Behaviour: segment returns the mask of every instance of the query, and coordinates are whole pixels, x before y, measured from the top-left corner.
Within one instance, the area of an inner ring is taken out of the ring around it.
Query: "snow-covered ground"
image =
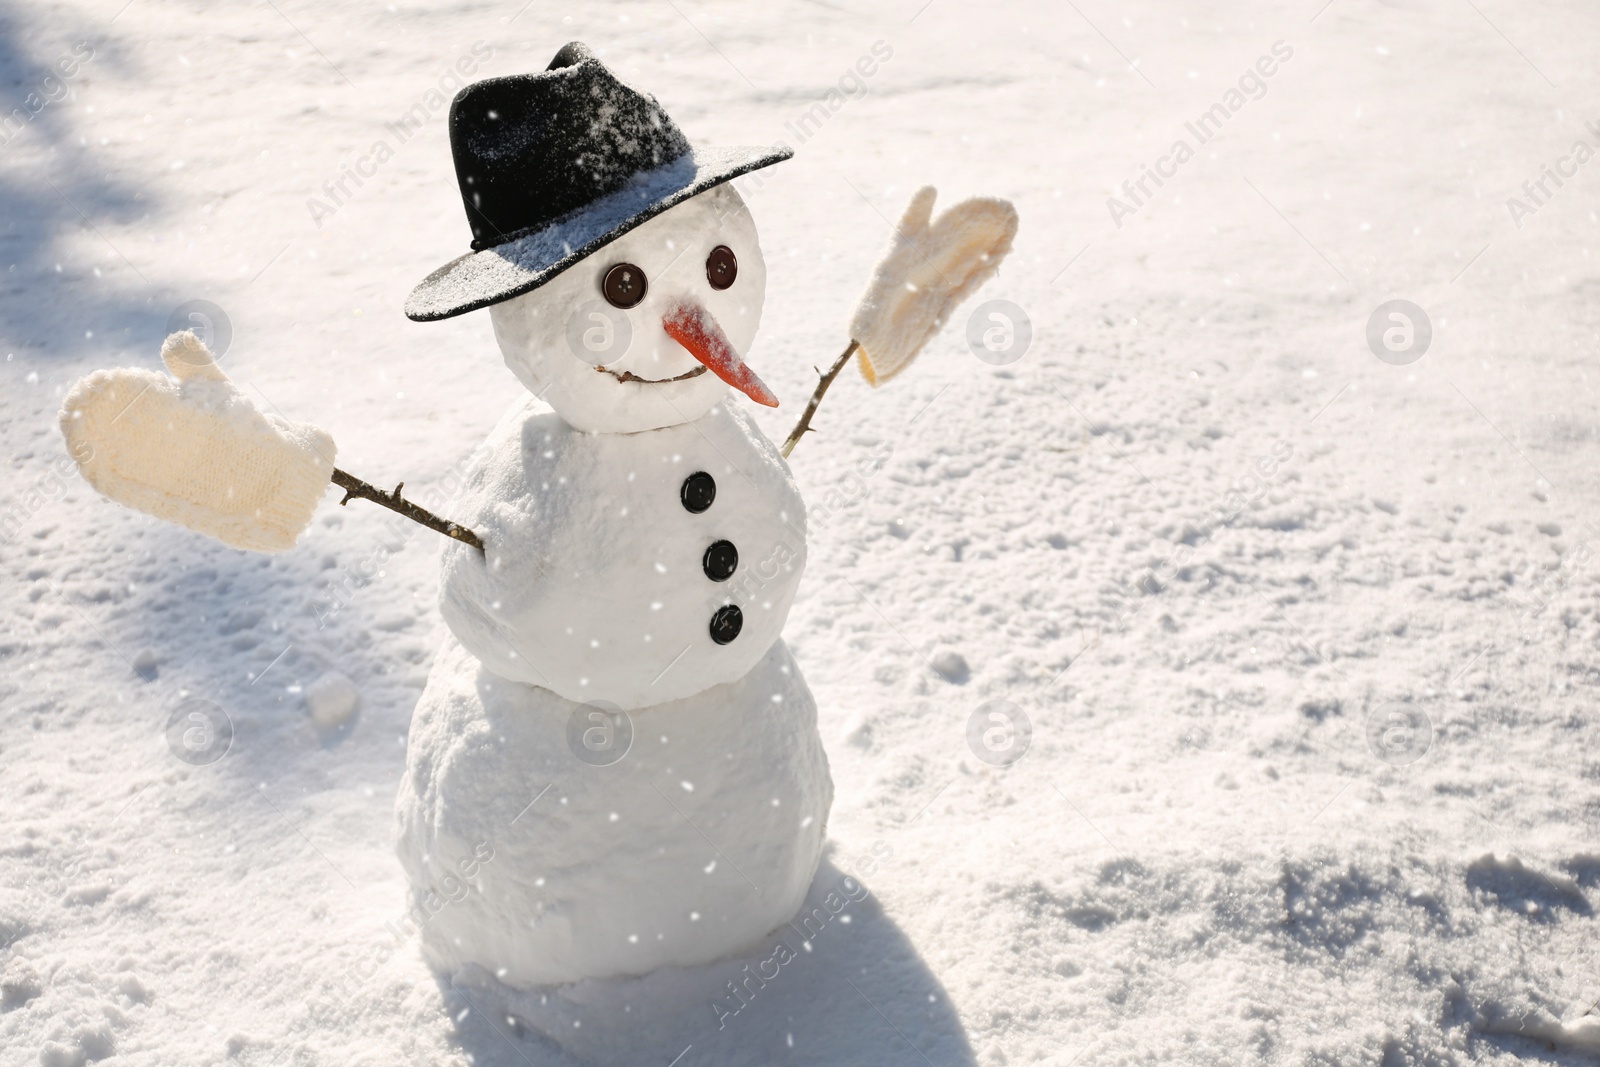
[[[1582,1063],[1600,1047],[1595,909],[1600,903],[1600,583],[1596,577],[1597,206],[1600,130],[1593,4],[1459,0],[1140,3],[903,1],[866,6],[697,2],[210,5],[112,0],[0,8],[1,105],[22,109],[0,145],[4,487],[0,557],[0,1063],[79,1064],[661,1064]],[[816,900],[829,921],[743,1005],[726,988],[773,955],[526,997],[477,974],[434,975],[408,933],[391,814],[410,714],[439,641],[435,535],[330,495],[300,548],[275,558],[237,552],[99,500],[69,469],[54,414],[69,381],[102,365],[152,366],[172,312],[190,299],[219,304],[232,325],[224,366],[265,406],[330,429],[347,470],[436,500],[516,391],[482,314],[421,326],[399,313],[412,284],[467,246],[436,86],[460,60],[479,77],[541,68],[571,38],[655,95],[694,139],[792,144],[798,157],[745,185],[770,270],[766,319],[751,360],[785,405],[757,416],[774,437],[787,431],[912,189],[1013,198],[1023,221],[1013,258],[975,300],[1012,300],[1031,319],[1032,345],[1009,367],[974,358],[962,310],[909,372],[879,390],[842,378],[792,462],[814,512],[810,564],[786,633],[815,693],[837,790]],[[1426,309],[1432,346],[1407,366],[1379,361],[1364,338],[1373,309],[1398,297]],[[223,708],[235,731],[226,757],[193,767],[168,749],[168,716],[194,699]],[[1006,700],[1031,723],[1031,747],[1009,767],[980,761],[966,738],[974,711]],[[327,722],[340,712],[332,671],[360,691],[354,718],[319,728],[307,703],[317,681]],[[1136,203],[1120,187],[1159,165],[1171,176]],[[1201,145],[1187,125],[1221,102],[1223,130]],[[863,95],[845,75],[878,52]]]

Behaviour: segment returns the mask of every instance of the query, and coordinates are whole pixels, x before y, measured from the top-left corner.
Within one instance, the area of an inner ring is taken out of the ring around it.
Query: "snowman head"
[[[458,184],[473,237],[472,250],[431,273],[406,298],[405,313],[415,321],[437,321],[488,307],[506,362],[521,380],[575,428],[589,432],[632,432],[689,422],[708,412],[733,386],[757,402],[776,407],[777,400],[743,360],[758,327],[766,277],[752,219],[730,181],[793,156],[787,145],[737,147],[692,144],[653,97],[623,82],[581,41],[562,46],[544,71],[486,79],[464,87],[451,102],[449,128]]]
[[[585,432],[636,432],[694,421],[726,396],[730,383],[756,402],[776,407],[777,400],[743,360],[757,332],[765,294],[765,267],[753,220],[734,187],[724,183],[682,202],[599,249],[540,288],[489,307],[494,330],[506,363],[528,389],[548,403],[570,426]]]

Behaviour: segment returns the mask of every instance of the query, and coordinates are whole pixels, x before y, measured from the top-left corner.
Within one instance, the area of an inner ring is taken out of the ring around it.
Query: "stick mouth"
[[[684,373],[663,379],[649,379],[634,374],[628,371],[616,372],[602,366],[594,368],[599,372],[609,374],[620,383],[663,384],[689,380],[697,377],[707,372],[709,368],[704,363]]]
[[[780,405],[777,397],[741,358],[710,313],[696,303],[684,300],[671,306],[662,320],[663,329],[703,365],[724,382],[743,393],[753,401],[764,406],[776,408]]]

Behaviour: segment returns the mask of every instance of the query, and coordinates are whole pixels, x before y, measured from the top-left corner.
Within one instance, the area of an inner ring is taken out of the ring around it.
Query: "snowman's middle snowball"
[[[441,614],[462,644],[501,677],[540,686],[578,702],[606,701],[628,710],[688,696],[743,676],[780,637],[806,558],[806,514],[797,485],[773,444],[731,398],[692,423],[632,434],[582,434],[530,396],[515,404],[490,435],[450,513],[482,537],[486,553],[452,541],[443,552]]]

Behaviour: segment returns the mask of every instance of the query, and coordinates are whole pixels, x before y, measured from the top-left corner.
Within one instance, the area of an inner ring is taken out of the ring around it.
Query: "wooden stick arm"
[[[456,523],[441,518],[412,502],[406,500],[401,494],[403,481],[390,493],[385,493],[370,484],[334,467],[330,480],[346,492],[340,506],[346,505],[353,498],[370,500],[439,533],[470,545],[482,552],[484,548],[482,541],[473,531]]]
[[[812,418],[823,397],[846,363],[859,346],[857,340],[851,340],[847,347],[825,374],[819,372],[820,380],[801,417],[782,445],[780,450],[783,457],[787,458],[804,433],[809,431]]]

